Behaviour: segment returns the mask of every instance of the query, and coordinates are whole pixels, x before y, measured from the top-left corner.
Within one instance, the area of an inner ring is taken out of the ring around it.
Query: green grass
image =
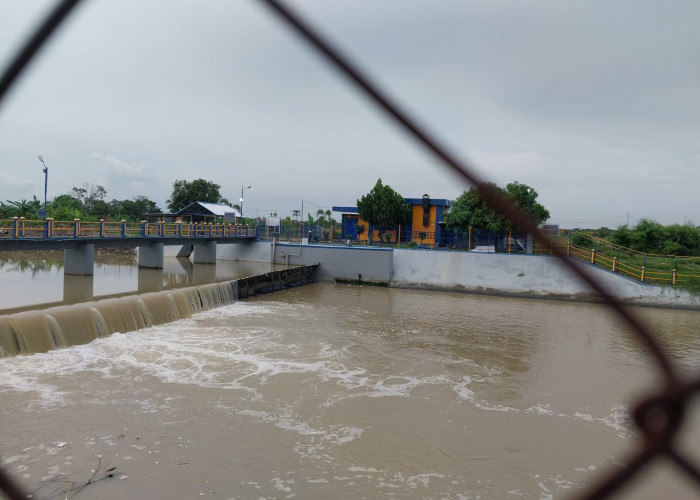
[[[642,268],[644,267],[645,276],[644,283],[673,286],[673,270],[676,269],[676,281],[674,286],[695,294],[700,293],[700,257],[682,257],[647,254],[615,245],[610,242],[581,233],[577,233],[572,248],[580,259],[590,254],[592,249],[596,248],[596,264],[602,267],[611,269],[611,261],[616,258],[617,272],[640,280]],[[562,245],[568,245],[568,235],[558,239]]]

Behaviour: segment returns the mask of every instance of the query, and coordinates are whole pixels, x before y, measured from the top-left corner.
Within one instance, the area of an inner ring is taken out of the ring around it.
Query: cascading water
[[[0,316],[0,357],[45,352],[56,348],[89,343],[99,337],[105,337],[117,332],[124,333],[192,317],[192,314],[234,303],[244,289],[243,298],[266,292],[313,282],[315,270],[318,264],[307,266],[298,266],[290,270],[276,271],[252,277],[188,287],[100,300]]]
[[[123,333],[190,317],[195,313],[235,302],[231,281],[194,287],[115,298],[80,304],[56,307],[43,310],[31,311],[0,317],[0,356],[6,356],[44,352],[56,348],[87,343],[99,337],[105,337],[117,332]]]

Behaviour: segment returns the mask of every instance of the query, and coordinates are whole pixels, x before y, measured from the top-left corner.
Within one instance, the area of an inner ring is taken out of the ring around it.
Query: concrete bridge
[[[26,221],[22,219],[13,219],[9,221],[0,221],[0,251],[64,250],[64,274],[91,276],[94,271],[94,248],[138,248],[138,267],[163,269],[164,246],[181,246],[178,256],[193,255],[194,263],[216,263],[216,243],[238,243],[258,240],[255,227],[227,224],[148,223],[108,222],[103,221],[88,223],[77,220],[70,222],[60,222],[49,219],[45,221]]]

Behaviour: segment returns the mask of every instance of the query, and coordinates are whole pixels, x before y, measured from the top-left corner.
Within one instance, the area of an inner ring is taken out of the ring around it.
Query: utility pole
[[[47,217],[46,211],[47,205],[47,185],[48,173],[48,169],[45,163],[42,155],[38,155],[38,158],[44,166],[43,171],[45,175],[44,201],[43,218],[45,221]]]

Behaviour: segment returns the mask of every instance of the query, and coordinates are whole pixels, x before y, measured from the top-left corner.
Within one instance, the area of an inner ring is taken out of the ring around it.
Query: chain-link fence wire
[[[596,281],[586,266],[567,257],[559,246],[549,245],[550,252],[559,258],[560,262],[585,282],[624,320],[644,346],[663,378],[662,389],[648,397],[634,408],[632,416],[640,431],[638,449],[625,459],[621,466],[612,468],[601,481],[584,491],[579,497],[589,499],[607,498],[632,481],[641,469],[663,458],[670,460],[681,471],[693,479],[700,490],[700,467],[685,456],[675,441],[685,419],[691,399],[700,392],[700,377],[689,380],[683,378],[654,333],[600,283]],[[525,214],[521,212],[500,194],[476,177],[473,168],[453,154],[414,119],[406,113],[371,81],[353,62],[309,25],[302,17],[278,0],[258,0],[333,66],[394,121],[415,141],[424,147],[442,164],[474,187],[489,204],[516,224],[534,234],[544,242],[549,240]],[[51,12],[12,61],[0,80],[0,104],[15,81],[42,46],[80,0],[62,0]],[[23,499],[28,497],[10,476],[0,467],[0,489],[11,499]]]

